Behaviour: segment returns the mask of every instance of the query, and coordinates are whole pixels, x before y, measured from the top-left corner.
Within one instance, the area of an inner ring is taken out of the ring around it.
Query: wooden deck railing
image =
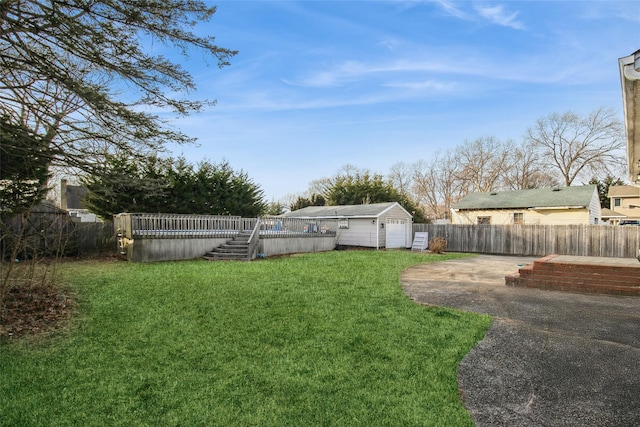
[[[337,228],[337,220],[329,219],[315,220],[294,218],[272,217],[266,217],[260,219],[260,234],[261,238],[278,237],[284,237],[294,235],[306,236],[329,235],[335,235]]]
[[[259,228],[260,230],[260,220],[258,219],[249,237],[248,242],[247,261],[250,261],[255,258],[257,250],[260,237]]]
[[[231,238],[241,233],[251,233],[255,229],[259,232],[260,238],[281,237],[287,237],[293,235],[304,236],[335,235],[337,227],[337,220],[308,220],[293,218],[270,217],[262,218],[244,218],[237,216],[194,215],[170,214],[124,213],[117,215],[114,221],[114,226],[117,234],[121,237],[132,239],[141,238],[150,239],[169,238],[173,239],[190,238]]]
[[[170,214],[123,213],[117,215],[114,221],[116,232],[120,235],[129,239],[140,238],[185,238],[232,237],[243,232],[252,230],[257,222],[257,218],[243,218],[236,216],[192,215]]]

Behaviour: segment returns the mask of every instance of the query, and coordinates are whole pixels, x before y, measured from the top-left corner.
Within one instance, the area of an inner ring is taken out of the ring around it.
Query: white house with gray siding
[[[304,219],[338,219],[337,245],[378,248],[410,248],[412,244],[412,215],[396,202],[380,203],[357,205],[325,206],[311,206],[284,214],[281,216]]]

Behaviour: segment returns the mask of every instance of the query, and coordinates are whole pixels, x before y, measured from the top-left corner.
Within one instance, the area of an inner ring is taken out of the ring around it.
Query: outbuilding
[[[410,248],[412,243],[412,226],[413,220],[412,215],[396,202],[355,205],[325,206],[311,206],[281,215],[286,217],[312,220],[319,219],[334,219],[338,220],[337,239],[337,245],[345,246],[381,248]]]

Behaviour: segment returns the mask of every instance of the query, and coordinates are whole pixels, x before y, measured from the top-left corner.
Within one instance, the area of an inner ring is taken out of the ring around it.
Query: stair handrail
[[[261,218],[258,217],[249,238],[248,243],[247,261],[251,261],[255,257],[255,253],[257,249],[260,236],[259,229],[260,231]]]

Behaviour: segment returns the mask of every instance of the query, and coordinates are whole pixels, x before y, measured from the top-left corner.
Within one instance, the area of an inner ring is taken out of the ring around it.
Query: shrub
[[[443,253],[446,251],[447,247],[447,242],[444,238],[440,237],[432,238],[429,242],[429,249],[432,253],[437,254]]]

